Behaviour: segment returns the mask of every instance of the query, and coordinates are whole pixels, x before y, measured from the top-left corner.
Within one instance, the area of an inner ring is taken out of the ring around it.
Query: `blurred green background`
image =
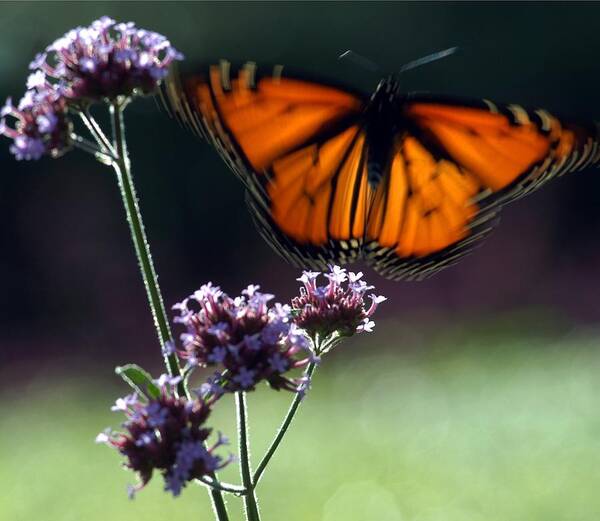
[[[327,358],[296,423],[260,487],[264,520],[385,521],[485,521],[540,520],[596,521],[600,516],[598,391],[600,298],[600,176],[593,170],[565,177],[505,209],[500,227],[481,248],[458,265],[423,283],[389,283],[368,272],[367,276],[390,301],[381,306],[376,333],[351,340]],[[0,519],[46,521],[112,519],[210,519],[205,492],[192,486],[176,501],[162,493],[158,479],[130,503],[124,489],[133,477],[119,469],[119,456],[91,442],[97,432],[120,421],[107,407],[126,390],[112,374],[114,365],[134,361],[160,373],[160,358],[112,173],[76,151],[57,161],[14,162],[4,141],[0,145],[0,484]],[[29,61],[40,50],[74,25],[84,25],[104,14],[167,34],[185,55],[190,69],[221,58],[277,63],[370,91],[380,78],[336,58],[348,47],[378,63],[383,71],[396,71],[407,61],[457,44],[461,53],[403,76],[406,90],[421,90],[540,106],[575,119],[600,119],[599,5],[574,3],[150,3],[4,2],[0,4],[0,97],[21,97]],[[130,147],[144,214],[167,304],[176,302],[209,279],[233,294],[252,281],[286,301],[296,292],[296,270],[284,264],[260,239],[244,209],[242,188],[213,151],[170,120],[150,98],[128,108]],[[253,455],[257,459],[267,445],[291,396],[264,389],[251,396]],[[212,422],[230,436],[234,435],[232,408],[223,405]],[[231,519],[242,519],[234,499]],[[238,481],[232,468],[224,475]]]

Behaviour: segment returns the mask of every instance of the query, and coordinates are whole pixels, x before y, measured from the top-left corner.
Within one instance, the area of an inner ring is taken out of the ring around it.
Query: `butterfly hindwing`
[[[413,134],[406,133],[396,138],[390,162],[376,191],[370,210],[366,233],[365,247],[367,261],[380,273],[388,278],[412,280],[422,279],[455,261],[470,250],[479,240],[487,235],[495,222],[497,207],[488,207],[485,211],[474,202],[483,189],[480,182],[469,172],[448,159],[435,157]]]
[[[566,172],[583,168],[600,161],[600,147],[596,128],[561,124],[559,119],[542,110],[528,111],[517,105],[499,106],[488,101],[474,102],[457,102],[429,96],[411,95],[403,106],[402,114],[407,128],[397,138],[392,157],[371,209],[366,241],[367,257],[376,270],[392,279],[419,279],[424,278],[457,261],[490,231],[501,206],[538,188],[547,181]]]

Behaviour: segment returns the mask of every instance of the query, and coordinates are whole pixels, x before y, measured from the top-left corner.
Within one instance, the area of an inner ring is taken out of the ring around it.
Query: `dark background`
[[[575,119],[600,118],[598,98],[600,33],[597,27],[600,5],[569,3],[162,3],[102,3],[0,3],[0,96],[21,97],[30,58],[67,30],[106,14],[166,34],[185,55],[190,68],[223,57],[236,61],[274,62],[370,91],[380,78],[336,57],[349,47],[378,63],[383,71],[397,71],[403,63],[451,46],[460,46],[459,54],[408,73],[402,77],[406,90],[422,90],[538,106]],[[23,362],[33,374],[50,363],[95,364],[101,358],[103,368],[145,350],[157,363],[153,332],[113,173],[77,150],[56,161],[16,162],[8,152],[8,140],[0,140],[0,352],[5,370]],[[534,194],[504,209],[500,227],[479,250],[459,264],[423,283],[390,283],[369,272],[368,276],[389,299],[379,315],[410,327],[419,337],[430,329],[421,325],[457,322],[465,324],[508,316],[502,327],[562,330],[593,324],[600,318],[598,283],[600,276],[600,175],[593,169],[561,178]],[[127,110],[127,127],[135,176],[155,260],[168,307],[209,279],[234,294],[251,281],[287,300],[294,293],[297,271],[283,263],[258,235],[243,204],[242,188],[214,151],[169,119],[151,98],[138,101]]]

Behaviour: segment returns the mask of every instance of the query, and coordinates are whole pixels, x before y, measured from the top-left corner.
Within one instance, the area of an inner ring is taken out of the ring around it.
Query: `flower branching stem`
[[[90,114],[89,107],[85,106],[81,106],[76,109],[76,111],[82,121],[88,130],[96,140],[99,146],[105,154],[109,154],[116,159],[116,152],[110,141],[96,121]]]
[[[248,492],[246,488],[227,483],[221,482],[213,478],[207,477],[206,476],[199,479],[199,481],[211,489],[215,489],[218,490],[239,496],[245,496]]]
[[[260,521],[260,516],[252,479],[249,450],[248,427],[245,392],[241,391],[236,393],[238,432],[239,453],[240,461],[240,471],[243,487],[248,491],[244,497],[246,521]]]
[[[81,150],[94,156],[98,160],[104,164],[111,165],[116,158],[108,155],[105,151],[100,149],[95,143],[91,142],[80,136],[74,133],[71,133],[70,136],[71,141],[74,147],[81,149]]]
[[[302,393],[296,393],[285,417],[274,438],[254,473],[252,480],[252,486],[256,487],[260,480],[268,464],[278,448],[294,418],[297,411],[302,401],[303,397]],[[309,363],[305,371],[304,376],[310,380],[312,377],[316,367],[316,362],[313,361]]]
[[[181,376],[181,369],[176,354],[168,347],[173,345],[173,338],[170,328],[150,250],[144,227],[131,172],[126,143],[123,113],[126,102],[116,100],[111,103],[110,110],[113,135],[113,141],[112,145],[108,141],[95,121],[89,115],[87,111],[81,112],[82,118],[88,129],[96,139],[99,146],[110,153],[114,153],[115,159],[113,163],[126,213],[129,226],[155,326],[163,353],[165,364],[171,376]],[[213,485],[210,489],[213,510],[218,521],[229,521],[224,499],[220,489]],[[179,395],[189,397],[183,377],[177,389]],[[217,478],[211,476],[215,483]]]

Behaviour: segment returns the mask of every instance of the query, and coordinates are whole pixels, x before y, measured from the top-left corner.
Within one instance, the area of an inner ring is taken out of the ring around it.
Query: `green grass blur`
[[[600,392],[600,353],[597,336],[566,336],[550,339],[533,335],[513,337],[481,333],[449,332],[436,336],[426,347],[401,352],[390,339],[394,330],[383,328],[389,335],[382,349],[365,336],[339,348],[317,373],[311,393],[258,490],[264,521],[497,521],[594,521],[600,518],[600,418],[597,405]],[[133,476],[119,468],[120,457],[106,447],[93,445],[94,435],[108,425],[118,426],[119,416],[106,410],[114,398],[127,390],[123,387],[102,385],[90,378],[65,379],[51,387],[47,377],[18,396],[6,394],[0,401],[2,413],[0,436],[0,519],[13,521],[178,520],[212,519],[204,489],[191,485],[177,500],[161,492],[161,479],[156,479],[133,501],[127,501],[125,487]],[[250,398],[254,463],[264,450],[291,396],[262,388]],[[233,437],[233,403],[223,403],[211,422]],[[232,521],[242,519],[238,499],[229,499]],[[239,483],[235,469],[231,468],[221,477]]]

